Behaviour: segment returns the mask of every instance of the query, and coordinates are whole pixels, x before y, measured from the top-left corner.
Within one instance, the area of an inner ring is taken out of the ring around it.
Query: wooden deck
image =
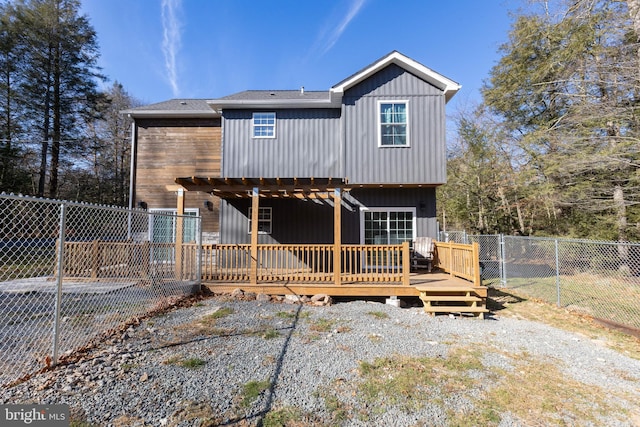
[[[475,287],[471,282],[451,275],[440,270],[435,270],[430,273],[423,271],[410,273],[410,285],[368,282],[350,283],[346,282],[340,285],[334,285],[330,283],[302,283],[280,282],[261,283],[254,285],[248,283],[209,281],[204,280],[201,284],[211,291],[217,293],[229,293],[238,287],[244,291],[272,295],[305,295],[326,294],[332,296],[370,297],[379,296],[420,297],[420,292],[417,287],[431,286],[456,288],[463,287]],[[480,286],[479,288],[487,288]]]
[[[177,243],[125,242],[65,242],[66,254],[62,274],[66,277],[82,277],[92,280],[116,277],[147,279],[151,275],[160,272],[177,280],[199,282],[214,293],[229,293],[238,288],[244,291],[270,295],[301,295],[310,296],[324,294],[335,297],[418,297],[423,301],[426,313],[472,313],[481,317],[486,311],[487,288],[481,285],[477,244],[467,245],[436,242],[432,273],[425,270],[411,270],[409,242],[396,245],[259,245],[201,245]]]

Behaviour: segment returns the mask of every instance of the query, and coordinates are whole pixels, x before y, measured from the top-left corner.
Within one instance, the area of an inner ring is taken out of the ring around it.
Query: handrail
[[[435,242],[435,251],[433,264],[435,268],[439,268],[449,273],[453,276],[459,277],[473,282],[475,286],[481,286],[480,268],[479,261],[479,248],[478,243],[467,244],[463,244],[451,242]]]
[[[196,280],[197,262],[201,262],[201,279],[208,281],[239,282],[249,281],[253,262],[257,265],[257,281],[262,282],[284,281],[306,283],[330,283],[334,281],[334,246],[330,244],[258,244],[256,260],[251,258],[251,244],[208,244],[182,243],[180,257],[175,257],[176,245],[172,243],[136,242],[131,241],[119,242],[94,240],[90,242],[65,242],[64,276],[97,278],[133,273],[135,277],[147,278],[151,270],[156,271],[161,267],[171,270],[185,280]],[[340,283],[399,283],[409,286],[409,272],[410,262],[409,243],[395,245],[341,245],[339,261]],[[175,265],[177,259],[180,266]]]

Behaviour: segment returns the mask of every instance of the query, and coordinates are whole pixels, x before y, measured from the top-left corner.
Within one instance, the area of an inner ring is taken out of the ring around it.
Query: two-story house
[[[419,236],[435,236],[438,231],[435,214],[435,187],[446,182],[445,105],[459,89],[460,85],[398,52],[394,51],[340,82],[327,91],[246,91],[215,100],[172,100],[127,111],[135,121],[132,177],[133,203],[151,209],[176,209],[177,180],[191,191],[185,201],[186,210],[203,216],[203,230],[208,238],[223,243],[249,242],[249,218],[250,200],[237,195],[260,186],[283,197],[266,199],[260,206],[260,243],[331,243],[333,238],[333,208],[321,198],[287,197],[287,189],[295,187],[294,181],[325,189],[338,184],[343,187],[342,242],[347,243],[393,243]],[[219,178],[217,185],[208,178]],[[222,195],[222,200],[209,194]]]
[[[459,84],[398,52],[393,51],[325,91],[287,90],[247,91],[212,100],[192,99],[172,100],[127,111],[134,120],[132,160],[132,205],[159,210],[173,210],[203,216],[203,242],[226,244],[280,244],[385,245],[411,241],[417,236],[437,236],[436,187],[446,183],[445,106],[460,88]]]

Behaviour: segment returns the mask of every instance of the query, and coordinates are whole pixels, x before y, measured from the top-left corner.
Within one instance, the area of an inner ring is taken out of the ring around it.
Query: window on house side
[[[252,121],[253,127],[253,138],[275,138],[276,132],[276,116],[275,112],[261,112],[257,113],[253,113]]]
[[[369,208],[361,210],[361,231],[363,232],[362,239],[362,244],[398,244],[407,241],[411,242],[415,238],[414,234],[415,226],[415,208]]]
[[[408,129],[408,103],[404,101],[381,101],[379,104],[379,146],[386,147],[409,146]]]
[[[258,216],[258,234],[271,234],[272,228],[272,207],[259,207]],[[252,226],[252,208],[249,208],[248,219],[248,233],[251,234]]]

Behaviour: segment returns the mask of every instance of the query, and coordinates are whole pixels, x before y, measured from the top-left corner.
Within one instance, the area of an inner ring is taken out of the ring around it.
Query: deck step
[[[437,302],[445,301],[473,302],[481,302],[485,300],[480,297],[475,296],[449,295],[428,295],[422,296],[421,294],[420,299],[424,301],[430,301]]]
[[[487,287],[458,286],[420,286],[415,288],[421,293],[419,297],[422,301],[424,306],[424,311],[433,315],[437,313],[467,313],[477,315],[481,318],[484,318],[484,313],[489,312],[486,308]]]
[[[488,294],[486,287],[460,286],[445,286],[447,285],[439,286],[423,286],[416,286],[415,289],[421,293],[436,294],[443,294],[447,295],[456,294],[466,294],[475,295],[486,298]]]
[[[470,306],[452,306],[437,305],[433,306],[425,306],[423,311],[430,313],[484,313],[489,311],[484,307],[476,306],[478,307]]]

